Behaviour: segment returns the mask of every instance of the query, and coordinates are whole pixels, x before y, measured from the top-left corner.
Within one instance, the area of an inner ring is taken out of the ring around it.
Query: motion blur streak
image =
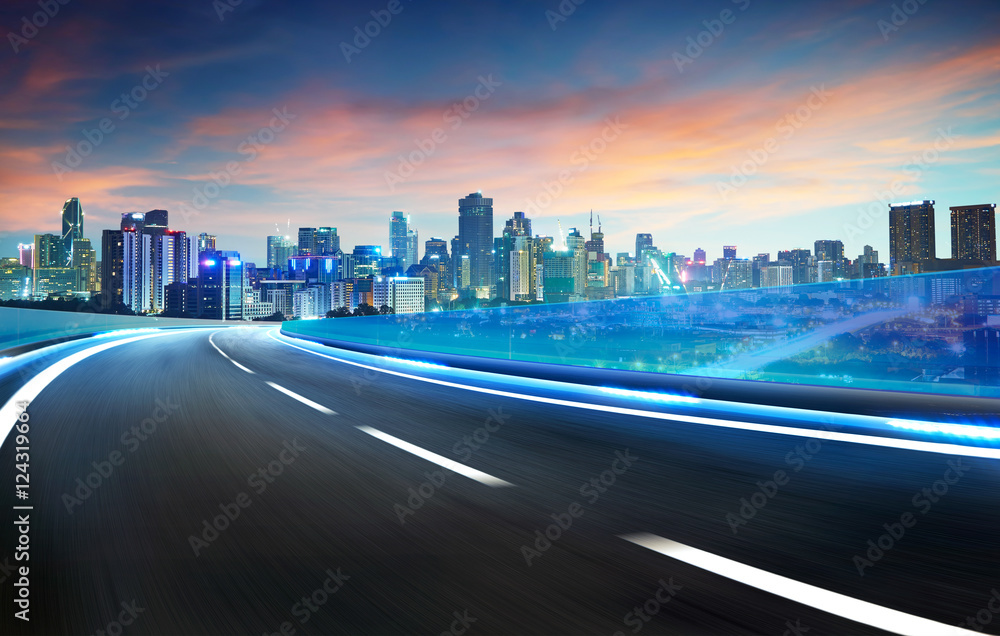
[[[659,412],[566,400],[469,385],[410,374],[352,361],[315,351],[280,339],[274,335],[276,331],[270,331],[269,336],[286,345],[322,357],[346,364],[399,377],[497,396],[512,398],[560,406],[669,421],[738,429],[760,432],[886,447],[916,451],[996,459],[1000,459],[1000,449],[964,446],[963,445],[881,437],[832,431],[728,420],[675,413]]]
[[[651,534],[622,535],[625,540],[667,556],[783,597],[851,620],[905,636],[966,636],[978,633],[893,610],[806,584],[756,568]]]
[[[57,377],[76,364],[92,356],[112,348],[135,342],[140,340],[174,334],[190,330],[176,330],[172,332],[161,332],[157,330],[151,330],[157,332],[125,339],[103,343],[73,354],[56,362],[39,373],[18,390],[0,409],[0,440],[5,440],[10,431],[16,423],[19,412],[16,405],[19,402],[30,402]],[[113,333],[129,333],[126,331]]]

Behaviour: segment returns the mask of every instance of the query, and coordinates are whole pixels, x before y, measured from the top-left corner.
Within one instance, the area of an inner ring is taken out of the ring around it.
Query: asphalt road
[[[30,404],[30,623],[14,618],[16,525],[14,431],[0,449],[0,491],[7,510],[0,538],[0,634],[261,634],[525,634],[874,634],[887,632],[796,602],[631,543],[620,536],[646,532],[812,586],[950,625],[989,615],[982,631],[1000,634],[1000,616],[988,610],[992,591],[1000,586],[998,461],[829,440],[804,446],[809,438],[700,425],[528,400],[383,373],[318,356],[280,342],[273,329],[225,329],[175,333],[116,346],[80,361],[55,378]],[[858,557],[907,514],[915,521],[859,575]],[[920,496],[945,476],[951,460],[963,473],[943,495]],[[26,378],[8,371],[0,385],[0,403],[5,402]],[[635,406],[635,400],[594,394],[591,401],[610,406]],[[414,366],[404,372],[441,378],[448,372]],[[537,532],[559,523],[550,542],[537,541]],[[741,499],[764,504],[741,517]],[[299,342],[297,346],[339,356],[330,348]],[[462,475],[434,461],[462,463]],[[643,404],[644,409],[668,411],[674,406]]]

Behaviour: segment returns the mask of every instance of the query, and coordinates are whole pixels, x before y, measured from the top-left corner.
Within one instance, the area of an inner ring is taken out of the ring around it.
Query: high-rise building
[[[706,251],[701,248],[696,248],[692,259],[693,263],[697,265],[706,265]]]
[[[104,307],[109,308],[115,307],[122,303],[124,298],[124,283],[123,279],[124,267],[124,232],[120,230],[112,230],[104,229],[102,235],[101,284],[101,291]]]
[[[384,305],[389,307],[397,314],[403,314],[416,313],[424,311],[425,279],[421,277],[379,277],[374,280],[373,289],[373,306],[378,310]]]
[[[996,262],[996,204],[983,204],[951,207],[951,231],[952,259],[988,262]]]
[[[23,266],[33,269],[34,267],[34,243],[30,243],[26,244],[18,244],[19,263]]]
[[[723,260],[731,260],[736,259],[737,253],[737,246],[723,246]]]
[[[217,236],[205,233],[201,233],[198,237],[198,258],[200,259],[201,254],[207,251],[216,251]]]
[[[316,229],[314,236],[314,250],[316,255],[321,256],[330,256],[337,255],[340,251],[340,238],[337,233],[337,228],[329,227],[320,227]]]
[[[453,258],[469,256],[469,287],[478,288],[479,294],[493,286],[493,199],[483,197],[480,191],[459,200],[459,252],[453,252]]]
[[[307,255],[312,255],[316,254],[316,228],[310,227],[306,227],[298,229],[298,255],[302,256]]]
[[[191,256],[189,252],[190,243],[185,232],[167,230],[162,233],[144,235],[144,250],[149,249],[149,264],[147,281],[144,282],[142,311],[157,313],[167,310],[165,293],[167,286],[174,283],[187,283],[189,278]]]
[[[404,271],[407,267],[414,263],[406,262],[407,242],[407,238],[409,223],[407,215],[400,211],[395,211],[391,213],[389,232],[390,242],[390,252],[389,256],[400,260],[399,264]]]
[[[59,264],[59,267],[73,267],[73,241],[84,238],[84,214],[78,198],[74,197],[66,201],[62,209],[62,237],[64,262]]]
[[[515,212],[513,217],[507,221],[501,236],[495,239],[493,256],[496,269],[494,277],[497,297],[507,300],[533,300],[535,288],[534,277],[535,255],[532,247],[531,222],[523,212]]]
[[[571,227],[566,239],[567,248],[573,258],[573,273],[574,283],[573,294],[582,299],[586,293],[588,269],[588,254],[586,248],[586,240],[579,231]]]
[[[379,276],[382,268],[382,251],[381,246],[373,245],[358,245],[354,247],[351,260],[352,268],[352,272],[344,273],[343,278],[362,278]]]
[[[201,254],[199,263],[197,315],[202,318],[221,320],[243,320],[244,288],[243,264],[239,252],[211,250]]]
[[[287,271],[289,259],[297,255],[297,247],[288,236],[267,236],[267,266],[269,270],[279,269],[283,271]],[[339,237],[337,240],[339,251]]]
[[[544,252],[543,258],[543,295],[545,303],[563,303],[568,302],[575,296],[576,280],[575,272],[577,264],[574,252],[570,250],[552,250]]]
[[[33,273],[31,269],[21,264],[18,258],[0,258],[0,300],[6,300],[25,299],[29,298],[34,287],[33,282]]]
[[[33,263],[34,269],[66,267],[68,262],[66,258],[65,245],[61,237],[53,234],[39,234],[35,236],[33,253]]]
[[[412,265],[418,263],[419,259],[419,235],[417,230],[413,229],[409,229],[407,232],[407,237],[405,259],[405,264],[407,268]]]
[[[636,262],[641,263],[643,259],[643,255],[645,251],[650,250],[654,248],[652,235],[648,233],[637,233],[635,241],[635,256]]]
[[[725,271],[720,282],[720,289],[728,290],[749,289],[753,287],[753,262],[746,259],[732,259],[730,260],[724,260],[725,266]]]
[[[91,241],[88,239],[76,239],[73,243],[72,253],[73,257],[72,266],[80,271],[81,283],[80,287],[77,291],[96,292],[98,288],[98,280],[97,276],[95,251],[91,248]]]
[[[824,261],[822,260],[836,262],[844,259],[844,246],[842,241],[838,240],[817,240],[814,244],[814,253],[817,260]]]
[[[920,273],[925,263],[935,258],[935,213],[933,200],[925,200],[890,205],[889,223],[890,237],[890,265],[893,275]]]

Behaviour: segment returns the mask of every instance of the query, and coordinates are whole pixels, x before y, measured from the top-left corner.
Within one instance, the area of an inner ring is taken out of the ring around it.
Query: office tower
[[[74,197],[66,201],[62,209],[62,237],[64,262],[59,264],[59,267],[73,267],[73,241],[84,238],[83,230],[84,214],[78,198]]]
[[[101,285],[101,292],[104,308],[111,308],[123,303],[124,293],[123,275],[124,267],[124,239],[122,230],[109,230],[105,229],[102,234]]]
[[[268,269],[283,268],[278,259],[278,250],[284,243],[285,237],[277,235],[268,235],[266,239],[267,265]]]
[[[586,248],[586,240],[579,231],[571,227],[566,239],[567,248],[573,258],[573,270],[574,286],[573,291],[574,295],[582,298],[586,293],[588,267],[587,269],[588,254]]]
[[[301,256],[316,255],[316,228],[310,227],[303,227],[298,229],[297,238],[297,255]]]
[[[354,247],[352,255],[352,263],[353,271],[350,276],[345,274],[344,277],[356,278],[375,277],[381,275],[382,263],[382,257],[381,246],[371,245],[359,245]]]
[[[604,235],[601,229],[600,220],[598,216],[598,232],[593,232],[593,214],[591,211],[590,235],[590,239],[584,243],[588,256],[588,260],[592,260],[601,261],[605,260],[604,241]]]
[[[694,251],[694,255],[692,261],[695,265],[705,265],[707,261],[706,260],[706,251],[700,248],[696,248]]]
[[[144,218],[145,228],[155,228],[161,230],[165,230],[169,227],[168,218],[168,210],[152,210],[144,213]]]
[[[646,250],[653,249],[653,239],[651,234],[647,233],[637,233],[635,241],[635,258],[637,263],[642,263],[643,255]]]
[[[210,250],[201,254],[199,265],[197,314],[200,318],[222,320],[243,320],[244,275],[243,265],[238,252],[228,251]]]
[[[779,251],[777,262],[793,266],[792,267],[793,284],[808,284],[816,281],[815,270],[815,262],[816,260],[809,249],[796,248],[791,250]]]
[[[201,254],[207,251],[216,251],[217,236],[205,233],[201,233],[198,237],[198,257],[199,259]]]
[[[770,262],[770,257],[769,253],[762,253],[752,258],[752,279],[751,283],[753,288],[757,288],[762,286],[761,276],[762,270],[768,266]]]
[[[859,256],[859,260],[864,264],[878,264],[878,253],[873,247],[869,245],[865,245],[863,249],[863,254]]]
[[[563,303],[568,302],[576,295],[576,270],[577,260],[574,252],[570,250],[550,250],[543,253],[543,295],[545,303]]]
[[[842,241],[838,240],[817,240],[814,244],[814,253],[817,260],[822,261],[827,261],[836,262],[844,259],[844,246]]]
[[[19,263],[23,266],[33,269],[34,265],[34,243],[30,243],[26,244],[18,244],[19,259]]]
[[[454,284],[451,271],[451,264],[448,249],[448,242],[441,238],[433,237],[425,242],[425,253],[418,263],[425,268],[433,268],[437,275],[437,286],[435,290],[435,296],[447,289],[452,288]],[[429,289],[424,291],[429,293]]]
[[[417,230],[413,229],[409,229],[407,232],[407,236],[405,260],[406,267],[416,264],[419,260],[419,235]]]
[[[535,294],[535,300],[544,301],[544,255],[553,250],[554,238],[550,236],[535,236],[533,239],[535,278],[534,284]]]
[[[723,246],[723,260],[731,260],[736,259],[737,250],[737,246]]]
[[[397,314],[403,314],[416,313],[424,311],[425,279],[421,277],[379,277],[374,280],[373,287],[373,305],[377,310],[384,306],[388,306]]]
[[[493,256],[496,269],[494,276],[497,297],[507,300],[529,300],[534,288],[533,280],[534,258],[531,235],[531,222],[523,212],[515,212],[513,217],[507,220],[501,236],[495,239]]]
[[[407,236],[409,224],[409,219],[402,211],[395,211],[391,213],[389,232],[390,242],[390,257],[400,259],[400,265],[405,270],[411,263],[406,262],[407,242]]]
[[[831,280],[836,279],[842,279],[847,277],[847,272],[846,268],[847,260],[844,254],[844,246],[842,241],[838,240],[819,240],[814,242],[815,258],[817,263],[821,261],[829,261],[832,263],[830,272]],[[820,279],[819,282],[825,282]]]
[[[987,262],[996,262],[996,227],[995,223],[996,209],[996,204],[983,204],[951,207],[951,231],[952,259]]]
[[[890,265],[893,275],[921,273],[923,264],[935,258],[935,237],[934,200],[925,200],[890,205],[889,223],[890,237]]]
[[[33,269],[52,268],[58,268],[65,267],[67,263],[65,245],[61,237],[53,234],[39,234],[35,236],[33,254]]]
[[[453,252],[453,257],[469,256],[469,287],[477,288],[480,296],[493,285],[493,199],[483,197],[480,191],[459,200],[459,252]]]
[[[459,284],[458,272],[460,265],[460,259],[462,255],[460,247],[460,239],[457,235],[451,239],[450,268],[449,277],[451,281],[451,287],[456,290],[460,289]]]
[[[144,248],[148,245],[149,253],[148,285],[144,285],[142,310],[157,313],[166,311],[166,287],[174,283],[187,283],[189,279],[190,263],[192,256],[189,252],[190,246],[186,232],[167,230],[163,232],[144,236]]]
[[[95,292],[98,287],[96,264],[96,256],[89,239],[76,239],[73,243],[72,251],[73,257],[72,266],[79,271],[80,281],[80,285],[77,291]]]
[[[730,260],[722,260],[725,264],[725,271],[720,282],[720,289],[726,290],[749,289],[753,287],[753,263],[749,260],[732,259]]]
[[[267,261],[268,269],[274,270],[278,269],[283,272],[287,272],[289,259],[297,255],[297,246],[292,242],[288,236],[269,236],[267,239]],[[336,245],[339,253],[339,238],[337,238]]]
[[[31,295],[33,287],[33,273],[30,268],[21,264],[18,258],[11,257],[0,259],[0,300],[26,299]]]
[[[337,228],[329,227],[320,227],[315,230],[313,244],[314,254],[320,256],[329,256],[337,254],[340,250],[340,238],[337,233]]]

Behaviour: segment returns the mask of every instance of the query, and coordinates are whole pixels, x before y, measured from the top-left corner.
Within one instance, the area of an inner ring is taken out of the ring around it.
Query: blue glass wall
[[[684,375],[861,388],[1000,397],[1000,267],[933,274],[697,294],[628,298],[584,303],[550,304],[450,312],[286,322],[282,328],[286,334],[419,351]]]

